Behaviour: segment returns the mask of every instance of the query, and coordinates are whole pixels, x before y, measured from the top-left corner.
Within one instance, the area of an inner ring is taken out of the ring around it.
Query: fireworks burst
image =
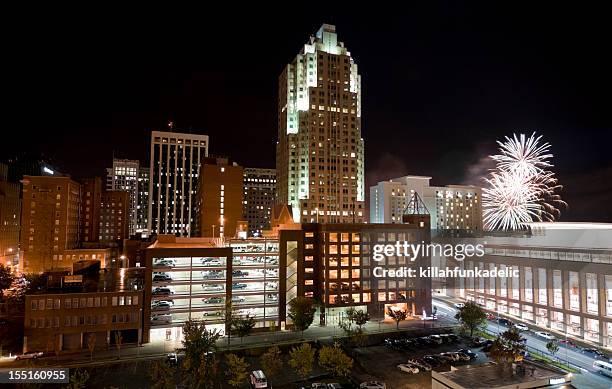
[[[513,230],[523,228],[525,223],[536,221],[553,221],[561,214],[558,207],[567,205],[556,192],[562,188],[558,183],[553,172],[546,169],[553,166],[549,161],[553,156],[550,152],[550,143],[539,144],[542,136],[537,137],[534,132],[528,139],[523,133],[517,137],[515,133],[512,138],[505,136],[505,142],[497,142],[500,147],[500,154],[490,157],[497,162],[496,167],[485,180],[489,187],[483,189],[483,220],[486,228],[491,229]]]

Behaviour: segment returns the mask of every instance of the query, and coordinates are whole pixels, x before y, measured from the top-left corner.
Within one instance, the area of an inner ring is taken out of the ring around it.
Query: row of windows
[[[83,297],[79,298],[63,298],[63,308],[66,309],[87,308],[96,307],[106,307],[108,303],[108,297]],[[61,298],[56,298],[54,299],[40,299],[31,301],[31,310],[42,310],[61,309]],[[111,296],[111,306],[127,306],[138,305],[138,295],[130,295],[126,296]]]

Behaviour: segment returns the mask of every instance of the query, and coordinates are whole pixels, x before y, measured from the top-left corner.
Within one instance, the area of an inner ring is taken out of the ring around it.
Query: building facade
[[[20,271],[34,273],[65,268],[72,265],[65,262],[62,254],[64,250],[77,248],[80,240],[81,185],[68,177],[38,176],[25,176],[22,181],[23,189],[23,198],[21,218],[22,233],[20,239]]]
[[[107,180],[106,191],[127,191],[129,194],[129,213],[126,217],[128,224],[129,236],[136,233],[138,225],[139,191],[139,175],[140,169],[138,160],[118,159],[113,159],[113,164],[112,168],[107,169]]]
[[[115,243],[129,237],[129,224],[131,224],[131,217],[129,213],[129,209],[131,198],[131,192],[120,190],[107,190],[101,196],[99,229],[100,233],[99,238],[100,243],[105,244]]]
[[[352,223],[364,222],[364,142],[361,136],[361,80],[356,63],[343,43],[338,41],[335,26],[325,24],[311,37],[291,63],[287,65],[279,78],[278,137],[276,159],[278,202],[291,206],[295,222]]]
[[[546,329],[562,338],[566,336],[612,349],[612,225],[592,223],[531,223],[529,232],[517,237],[486,236],[485,257],[477,261],[467,260],[456,264],[463,269],[484,268],[517,269],[520,276],[511,278],[461,278],[456,280],[453,296],[475,301],[486,309],[497,312],[513,321],[522,321]]]
[[[196,224],[194,228],[195,235],[203,237],[234,237],[236,233],[237,222],[243,218],[242,212],[243,208],[243,168],[234,163],[230,163],[227,158],[210,158],[202,158],[197,193],[197,198],[194,204],[196,208]]]
[[[274,203],[276,196],[276,169],[248,168],[244,168],[244,186],[243,215],[244,219],[248,222],[249,236],[261,236],[263,230],[270,229],[270,224]]]
[[[104,349],[116,344],[116,334],[120,334],[122,343],[142,343],[142,313],[144,301],[142,290],[125,292],[103,292],[26,295],[24,329],[24,352],[33,351],[61,352],[65,351],[87,349],[89,342],[95,343],[95,348]]]
[[[19,183],[8,182],[8,166],[4,164],[0,164],[0,264],[11,267],[18,265],[19,253],[19,237],[20,231],[21,201],[20,195],[21,189]]]
[[[201,159],[208,156],[209,138],[205,135],[153,131],[151,135],[149,197],[147,229],[149,233],[162,234],[173,234],[181,236],[191,236],[191,227],[195,220],[195,210],[197,188]]]
[[[431,217],[431,228],[439,230],[459,230],[482,231],[482,225],[481,188],[473,186],[449,185],[444,187],[430,186],[431,177],[419,176],[405,176],[380,182],[370,188],[370,223],[401,223],[403,214],[415,199],[415,192],[422,199]]]
[[[136,233],[148,235],[148,215],[149,207],[148,209],[149,197],[149,183],[150,171],[148,167],[139,167],[138,184],[138,200],[136,212],[137,218]]]
[[[83,179],[82,193],[81,218],[81,232],[80,237],[83,242],[95,242],[99,241],[100,235],[100,210],[102,199],[102,180],[98,177]]]

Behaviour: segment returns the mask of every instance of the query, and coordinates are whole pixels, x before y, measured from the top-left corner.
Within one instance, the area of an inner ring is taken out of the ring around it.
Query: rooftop
[[[494,363],[487,363],[479,365],[472,365],[460,366],[449,371],[443,372],[432,372],[432,380],[440,381],[448,385],[454,383],[451,387],[455,388],[459,387],[475,389],[480,388],[500,388],[518,385],[522,388],[548,387],[553,388],[571,388],[571,374],[539,364],[525,362],[523,365],[526,368],[524,373],[517,373],[511,374],[507,367],[501,374],[500,366]]]
[[[147,247],[150,249],[155,248],[212,248],[221,246],[219,239],[208,237],[193,237],[189,238],[185,237],[177,237],[173,235],[158,235],[156,241]]]

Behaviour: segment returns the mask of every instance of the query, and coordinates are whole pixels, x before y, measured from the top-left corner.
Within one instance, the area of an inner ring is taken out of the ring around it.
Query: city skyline
[[[152,130],[166,130],[168,121],[174,122],[179,130],[208,135],[212,142],[211,155],[230,156],[243,166],[273,168],[277,127],[277,77],[309,35],[314,34],[322,23],[335,24],[359,64],[366,90],[364,94],[365,189],[381,180],[408,174],[433,176],[435,184],[485,184],[478,178],[486,174],[486,157],[494,151],[496,140],[512,133],[538,131],[555,146],[556,173],[565,187],[562,194],[571,207],[561,213],[561,221],[611,221],[612,207],[605,200],[612,172],[612,163],[606,153],[610,135],[605,93],[611,80],[606,63],[596,49],[600,44],[596,23],[568,35],[561,22],[539,17],[547,10],[533,9],[530,17],[517,10],[455,9],[451,12],[425,12],[422,20],[411,14],[405,17],[414,23],[383,23],[360,16],[320,15],[272,23],[248,21],[227,31],[237,42],[254,28],[264,40],[274,38],[275,46],[230,48],[214,40],[208,43],[219,51],[219,59],[196,53],[180,64],[165,60],[141,68],[129,54],[122,66],[109,65],[104,73],[91,72],[102,65],[88,60],[100,53],[123,53],[127,47],[119,42],[113,49],[102,47],[97,39],[81,51],[86,65],[80,70],[69,66],[58,70],[67,95],[34,103],[41,113],[22,124],[24,130],[8,133],[14,141],[3,144],[3,156],[22,150],[42,151],[54,157],[75,178],[102,174],[114,156],[148,162],[148,140]],[[21,80],[45,97],[58,83],[44,71]],[[269,53],[255,61],[248,72],[239,72],[241,60],[260,50]],[[103,134],[95,149],[77,148],[90,133]],[[165,51],[153,41],[145,41],[141,49],[148,54]],[[189,39],[172,49],[181,54],[188,53]],[[26,142],[24,136],[39,128],[48,129]],[[65,115],[64,104],[73,105],[77,114]],[[63,52],[71,48],[72,42],[62,42],[59,49]],[[243,133],[249,142],[236,142],[236,133]],[[70,53],[59,59],[58,66],[76,55]],[[514,17],[530,28],[515,27]],[[559,9],[559,21],[570,13]],[[245,114],[231,116],[230,110],[238,110]],[[248,93],[237,95],[248,84]],[[418,144],[407,153],[407,144]],[[190,39],[203,37],[207,29]],[[492,13],[489,19],[481,17],[488,11]],[[86,88],[79,80],[88,80]]]

